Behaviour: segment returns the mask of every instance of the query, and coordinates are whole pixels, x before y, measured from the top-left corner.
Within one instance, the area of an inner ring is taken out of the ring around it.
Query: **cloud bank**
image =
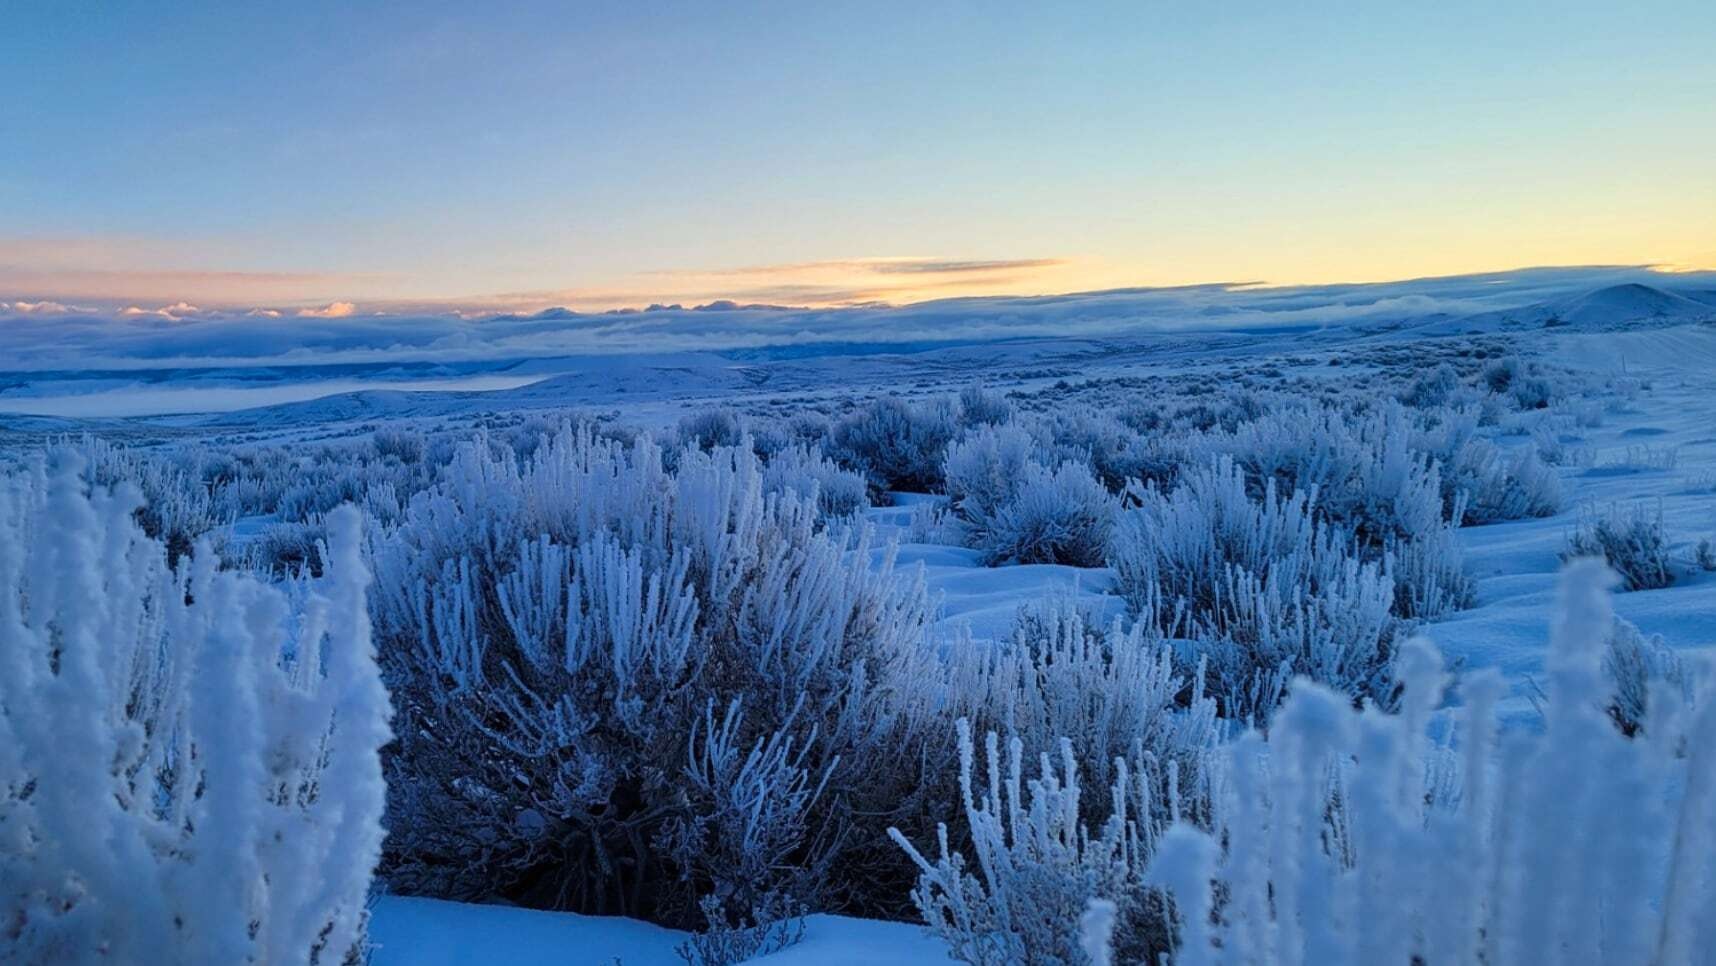
[[[951,298],[897,307],[795,309],[722,301],[691,307],[659,306],[639,311],[583,312],[560,308],[528,314],[380,313],[362,303],[339,302],[293,312],[197,308],[185,303],[103,310],[37,300],[0,301],[0,370],[25,371],[427,362],[466,363],[591,354],[813,346],[837,343],[883,344],[987,341],[1046,337],[1098,339],[1154,332],[1318,326],[1424,320],[1506,310],[1632,281],[1685,291],[1716,293],[1716,273],[1662,274],[1640,266],[1535,269],[1374,284],[1266,287],[1240,283],[1124,290],[1039,297]]]

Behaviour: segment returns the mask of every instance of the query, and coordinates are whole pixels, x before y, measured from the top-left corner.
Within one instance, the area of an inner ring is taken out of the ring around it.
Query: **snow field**
[[[1338,381],[1320,357],[1254,364],[1229,386],[1199,370],[941,397],[932,406],[850,401],[786,418],[736,409],[655,423],[659,445],[618,419],[582,414],[394,426],[327,442],[125,448],[84,440],[91,467],[12,477],[11,545],[36,547],[49,492],[75,515],[65,571],[98,582],[141,567],[135,605],[102,618],[106,639],[138,655],[180,653],[240,682],[226,744],[203,725],[209,676],[171,694],[187,726],[160,732],[130,696],[154,693],[153,657],[126,658],[87,698],[100,719],[81,788],[120,783],[113,827],[147,829],[131,852],[62,853],[42,781],[48,710],[24,690],[6,691],[0,723],[22,736],[0,789],[8,877],[12,948],[105,957],[148,934],[175,948],[269,949],[272,957],[326,956],[361,928],[352,877],[318,873],[260,841],[275,827],[366,855],[379,834],[377,693],[390,687],[400,740],[383,752],[389,826],[370,936],[375,962],[562,961],[722,961],[1072,961],[1275,961],[1581,962],[1682,961],[1701,945],[1710,895],[1710,782],[1706,682],[1699,651],[1716,627],[1716,579],[1699,544],[1716,536],[1712,377],[1674,361],[1689,336],[1666,328],[1618,373],[1557,370],[1551,358],[1590,359],[1589,335],[1543,334],[1544,352],[1483,342],[1394,340],[1346,348]],[[163,903],[188,902],[183,875],[232,876],[252,933],[201,912],[126,920],[104,897],[105,861],[161,871]],[[66,688],[95,638],[62,633],[35,584],[5,588],[34,678]],[[172,846],[186,832],[137,788],[177,801],[187,760],[207,784],[183,801],[212,850]],[[1640,577],[1610,601],[1590,565],[1557,576],[1581,547]],[[215,576],[225,566],[185,613],[157,588]],[[207,650],[205,625],[246,644],[248,665]],[[150,500],[139,513],[101,488],[129,482]],[[271,772],[226,768],[263,748]],[[344,609],[340,635],[320,631],[331,601]],[[380,667],[363,665],[373,618]],[[362,611],[361,568],[378,575]]]

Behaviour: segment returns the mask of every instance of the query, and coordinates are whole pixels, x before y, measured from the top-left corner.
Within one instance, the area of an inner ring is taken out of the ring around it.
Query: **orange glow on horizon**
[[[1414,256],[1380,250],[1365,257],[1335,258],[1322,248],[1290,253],[1235,241],[1218,249],[1189,244],[1177,251],[1167,240],[1132,257],[1045,254],[1019,258],[883,256],[721,268],[640,271],[603,284],[483,292],[477,285],[451,294],[425,275],[272,271],[216,271],[98,266],[88,269],[65,264],[19,265],[18,247],[0,243],[0,251],[11,250],[12,264],[0,263],[0,303],[165,307],[186,303],[208,309],[270,311],[324,318],[359,313],[452,313],[475,316],[563,307],[584,311],[643,308],[651,304],[697,305],[718,301],[811,308],[834,308],[870,304],[901,305],[957,297],[1056,295],[1134,287],[1165,287],[1218,283],[1279,286],[1382,282],[1509,270],[1530,266],[1638,265],[1668,274],[1716,270],[1716,250],[1689,238],[1670,258],[1604,258],[1610,247],[1568,243],[1538,259],[1521,259],[1503,250],[1511,240],[1497,235],[1498,248],[1487,255],[1452,249]]]

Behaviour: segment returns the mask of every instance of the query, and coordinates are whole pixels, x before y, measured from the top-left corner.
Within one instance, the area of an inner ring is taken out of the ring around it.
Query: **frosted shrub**
[[[1326,407],[1309,411],[1290,409],[1260,417],[1213,444],[1218,451],[1229,453],[1245,471],[1251,491],[1258,495],[1271,482],[1283,493],[1316,493],[1316,511],[1353,531],[1361,556],[1385,562],[1397,584],[1396,611],[1401,617],[1432,618],[1468,605],[1474,591],[1453,534],[1462,511],[1457,497],[1449,507],[1443,505],[1441,470],[1431,455],[1419,451],[1416,445],[1423,436],[1408,411],[1393,404],[1363,415]]]
[[[1589,400],[1572,404],[1570,409],[1577,426],[1584,428],[1596,428],[1602,426],[1604,422],[1604,410],[1600,401]]]
[[[726,408],[715,408],[692,413],[685,416],[678,422],[677,434],[681,444],[705,450],[717,447],[738,445],[744,433],[744,427],[738,415]]]
[[[361,949],[367,888],[381,848],[384,794],[378,749],[389,739],[389,706],[372,654],[357,513],[347,508],[331,516],[326,578],[280,591],[245,575],[217,571],[206,543],[179,569],[168,568],[166,549],[132,522],[140,501],[134,488],[84,490],[81,459],[62,451],[47,469],[0,482],[0,843],[0,961],[23,963],[340,963]]]
[[[1441,362],[1435,369],[1416,377],[1400,395],[1400,401],[1406,405],[1421,409],[1433,409],[1446,405],[1461,385],[1458,375],[1450,365]]]
[[[255,514],[267,515],[275,512],[288,484],[289,470],[281,468],[272,468],[264,474],[245,473],[218,486],[213,495],[221,512],[229,519]]]
[[[231,461],[231,473],[210,482],[213,498],[222,515],[234,519],[250,515],[272,515],[278,512],[282,499],[288,490],[301,484],[307,472],[313,472],[316,459],[298,448],[264,447],[240,447],[227,451]],[[345,461],[345,470],[348,474],[364,461],[361,457]]]
[[[1617,617],[1613,622],[1603,655],[1603,671],[1612,690],[1612,699],[1606,708],[1622,734],[1634,735],[1642,729],[1649,715],[1651,692],[1670,689],[1675,700],[1689,705],[1694,697],[1694,670],[1657,635],[1646,638],[1636,626]]]
[[[1110,533],[1120,501],[1101,486],[1083,465],[1066,461],[1053,471],[1034,463],[1028,465],[1019,482],[1018,492],[983,526],[983,534],[976,542],[990,560],[1024,563],[1048,563],[1084,567],[1098,567],[1104,565]]]
[[[301,482],[288,488],[281,497],[278,514],[283,520],[293,522],[307,521],[324,514],[336,506],[361,499],[366,489],[366,482],[361,474],[349,473],[334,475],[318,473],[301,477]]]
[[[1224,715],[1239,719],[1268,714],[1289,674],[1300,674],[1353,696],[1381,694],[1386,685],[1387,643],[1394,630],[1395,583],[1379,564],[1362,562],[1355,554],[1352,534],[1318,516],[1307,494],[1282,497],[1271,480],[1259,500],[1248,493],[1245,474],[1225,456],[1215,466],[1187,472],[1172,493],[1146,486],[1129,494],[1137,506],[1122,513],[1111,540],[1110,561],[1117,574],[1116,588],[1134,613],[1170,635],[1189,639],[1206,658],[1211,692],[1222,702]]]
[[[1562,505],[1560,479],[1555,470],[1541,459],[1535,447],[1522,445],[1509,455],[1487,440],[1472,437],[1460,445],[1445,470],[1444,495],[1449,506],[1464,497],[1464,510],[1461,523],[1479,525],[1510,520],[1549,517],[1559,512]]]
[[[870,505],[866,480],[863,476],[841,468],[818,451],[799,443],[788,446],[769,458],[764,471],[765,492],[793,494],[802,500],[814,500],[822,516],[832,519],[845,519],[860,513]]]
[[[1447,468],[1452,464],[1459,449],[1477,436],[1484,423],[1482,405],[1454,405],[1444,408],[1417,412],[1411,426],[1411,447],[1433,459],[1442,470],[1443,481],[1446,487],[1448,476]]]
[[[1709,913],[1716,879],[1716,767],[1708,751],[1716,741],[1716,704],[1702,702],[1694,712],[1671,700],[1649,710],[1651,726],[1630,741],[1609,724],[1600,663],[1610,618],[1601,565],[1587,562],[1570,567],[1563,580],[1561,612],[1552,636],[1547,713],[1543,734],[1499,737],[1495,709],[1504,685],[1493,672],[1466,677],[1453,747],[1433,741],[1431,719],[1446,686],[1439,655],[1426,641],[1408,646],[1401,668],[1404,691],[1400,715],[1353,710],[1347,698],[1307,682],[1296,683],[1266,742],[1254,734],[1230,746],[1209,834],[1182,822],[1162,836],[1143,879],[1172,895],[1177,927],[1173,964],[1301,963],[1334,966],[1408,962],[1502,966],[1599,963],[1633,965],[1702,962],[1712,939]]]
[[[271,525],[242,546],[241,558],[247,567],[260,572],[277,575],[290,576],[303,572],[319,576],[323,569],[321,546],[326,538],[326,525],[320,521],[314,523],[287,523]]]
[[[407,429],[391,428],[383,428],[375,431],[371,438],[372,445],[377,455],[385,459],[390,458],[405,464],[414,464],[422,461],[426,455],[428,446],[426,437],[422,433]]]
[[[587,411],[571,409],[524,414],[511,423],[497,426],[479,423],[492,446],[508,448],[518,459],[528,459],[549,439],[569,428],[586,429],[594,435],[615,438],[626,436],[629,431],[603,423]],[[438,463],[449,463],[457,454],[457,448],[468,440],[448,435],[436,438],[443,451],[435,457]]]
[[[1245,424],[1266,414],[1267,407],[1263,398],[1249,389],[1224,386],[1211,382],[1183,387],[1183,397],[1202,398],[1195,403],[1178,405],[1166,418],[1165,424],[1172,427],[1207,432],[1232,433]]]
[[[1382,553],[1384,571],[1395,583],[1394,613],[1402,619],[1419,620],[1433,619],[1471,606],[1476,597],[1476,582],[1465,571],[1452,519],[1426,530],[1415,539],[1391,541]]]
[[[707,896],[699,903],[708,925],[675,948],[688,966],[734,966],[752,961],[790,947],[803,939],[806,921],[803,909],[785,900],[773,905],[762,907],[734,922],[715,896]]]
[[[891,396],[877,400],[837,422],[830,434],[830,453],[842,462],[864,473],[878,489],[923,492],[940,490],[942,483],[942,464],[946,449],[959,432],[958,413],[953,401],[945,399],[919,399],[908,402]]]
[[[809,445],[819,445],[826,440],[830,432],[832,423],[827,414],[814,410],[803,410],[795,407],[794,411],[782,421],[781,425],[783,430],[790,439]]]
[[[160,453],[117,446],[97,437],[86,436],[75,446],[84,461],[87,479],[97,486],[113,487],[125,482],[135,486],[144,498],[134,512],[146,536],[160,540],[166,545],[170,561],[176,562],[200,538],[212,535],[228,521],[216,507],[208,488]]]
[[[1546,374],[1534,370],[1515,380],[1507,393],[1519,410],[1539,410],[1548,408],[1555,400],[1559,394],[1555,384]]]
[[[1635,472],[1672,472],[1679,464],[1679,447],[1655,447],[1647,445],[1628,445],[1620,457],[1604,460],[1602,465],[1606,468],[1614,470],[1625,470]]]
[[[1118,619],[1106,628],[1091,621],[1070,599],[1055,598],[1022,611],[1009,637],[1000,641],[963,641],[949,658],[956,669],[950,701],[979,729],[1022,739],[1027,755],[1056,751],[1061,738],[1071,739],[1090,778],[1101,788],[1113,783],[1113,762],[1124,757],[1153,762],[1157,777],[1165,779],[1169,762],[1188,788],[1219,735],[1216,703],[1203,694],[1201,675],[1183,676],[1176,669],[1172,645],[1145,622],[1123,626]]]
[[[993,518],[1018,492],[1021,476],[1032,459],[1035,443],[1031,434],[1022,427],[1008,425],[999,427],[984,426],[967,433],[948,447],[943,472],[948,500],[956,513],[967,520],[987,520]]]
[[[1481,380],[1493,393],[1507,397],[1521,410],[1547,408],[1556,396],[1555,388],[1549,377],[1537,366],[1510,355],[1487,364],[1481,374]]]
[[[1070,461],[1087,465],[1107,489],[1121,493],[1130,481],[1140,479],[1167,481],[1175,472],[1171,456],[1154,447],[1136,432],[1111,414],[1080,406],[1054,412],[1034,426],[1044,454],[1039,460],[1047,465]]]
[[[1675,581],[1660,511],[1653,515],[1637,509],[1627,512],[1614,509],[1605,514],[1590,516],[1569,538],[1562,558],[1601,557],[1621,577],[1623,590],[1634,591],[1667,587]]]
[[[747,420],[745,434],[749,438],[750,446],[757,455],[767,461],[773,460],[778,454],[790,448],[806,445],[792,432],[787,423],[774,419]],[[817,447],[817,452],[821,454],[821,448]]]
[[[1101,566],[1118,501],[1105,490],[1082,464],[1067,462],[1050,471],[1029,457],[1034,443],[1029,433],[1016,426],[977,429],[949,448],[945,471],[948,493],[963,545],[984,551],[985,563],[1056,563],[1088,567]]]
[[[352,444],[325,447],[294,455],[284,454],[247,468],[240,480],[217,490],[217,497],[243,514],[258,513],[277,515],[281,522],[313,524],[335,507],[348,503],[363,507],[366,517],[395,523],[401,503],[430,485],[446,460],[434,457],[438,446],[432,440],[425,443],[425,456],[407,463],[394,454],[378,457],[371,447]],[[259,493],[271,495],[263,503],[248,503],[231,489],[257,484]]]
[[[1577,441],[1577,437],[1570,437],[1563,432],[1563,425],[1552,422],[1540,422],[1530,427],[1529,434],[1538,457],[1548,466],[1558,466],[1578,463],[1582,450],[1574,450],[1569,444]]]
[[[967,822],[962,836],[938,827],[933,861],[898,828],[889,833],[914,860],[920,873],[912,897],[922,917],[965,963],[1078,963],[1078,915],[1094,897],[1115,903],[1115,932],[1123,948],[1139,962],[1164,946],[1161,907],[1137,889],[1139,874],[1160,829],[1177,817],[1206,819],[1205,766],[1220,735],[1215,702],[1204,696],[1196,676],[1189,681],[1176,672],[1170,646],[1146,624],[1094,626],[1070,600],[1055,598],[1039,609],[1024,611],[1008,640],[961,643],[948,658],[957,669],[942,698],[959,710],[959,801]],[[972,739],[974,726],[986,733],[985,766],[980,776]],[[1106,796],[1083,794],[1086,784],[1109,791]]]
[[[938,501],[921,501],[909,505],[910,514],[905,527],[905,543],[959,545],[961,535],[946,506]]]
[[[784,902],[869,901],[896,857],[876,852],[881,825],[920,796],[914,764],[940,768],[912,750],[933,734],[899,709],[898,688],[922,657],[927,605],[922,586],[871,566],[865,540],[821,527],[814,507],[791,493],[764,494],[764,469],[748,447],[682,452],[672,474],[648,439],[629,447],[566,429],[521,462],[477,444],[465,449],[439,487],[412,500],[400,528],[377,536],[377,614],[388,672],[401,697],[402,735],[391,761],[390,882],[400,890],[642,916],[689,926],[705,918],[704,900],[713,897],[726,921],[751,920]]]
[[[960,420],[962,425],[969,428],[984,425],[1000,426],[1010,422],[1013,415],[1012,405],[1004,396],[979,386],[970,386],[961,391],[959,398]]]
[[[1163,946],[1162,922],[1141,886],[1141,875],[1157,832],[1178,816],[1174,802],[1159,801],[1157,776],[1131,772],[1123,760],[1108,791],[1110,818],[1093,834],[1081,820],[1083,790],[1071,741],[1061,740],[1053,754],[1045,751],[1028,772],[1021,739],[1007,742],[1005,764],[996,734],[986,735],[984,777],[973,776],[976,763],[970,726],[963,717],[958,723],[960,760],[959,787],[975,865],[951,845],[946,827],[939,829],[935,857],[926,856],[897,828],[889,833],[921,871],[911,898],[931,930],[945,942],[953,959],[976,966],[1037,966],[1087,962],[1080,943],[1080,918],[1093,899],[1108,900],[1128,961],[1149,962]]]

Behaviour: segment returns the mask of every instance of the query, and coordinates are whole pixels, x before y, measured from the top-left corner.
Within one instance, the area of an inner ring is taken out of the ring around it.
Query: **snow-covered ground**
[[[67,418],[34,419],[0,415],[0,433],[29,441],[87,429],[118,440],[284,442],[365,436],[386,425],[446,426],[579,406],[614,416],[617,424],[660,430],[716,404],[779,416],[860,396],[930,397],[981,384],[1037,399],[1102,386],[1204,375],[1220,382],[1242,371],[1334,387],[1360,368],[1409,367],[1450,341],[1476,336],[1504,340],[1510,354],[1587,374],[1585,395],[1544,411],[1515,414],[1491,435],[1498,446],[1553,450],[1564,501],[1555,516],[1462,527],[1455,536],[1477,591],[1472,605],[1422,627],[1461,676],[1487,667],[1502,671],[1508,690],[1499,710],[1507,726],[1531,731],[1540,721],[1538,698],[1563,551],[1579,522],[1615,508],[1660,514],[1676,566],[1672,586],[1616,595],[1615,613],[1680,652],[1716,647],[1716,575],[1694,561],[1700,540],[1716,540],[1716,324],[1716,295],[1695,286],[1672,292],[1624,280],[1592,291],[1534,290],[1509,305],[1390,289],[1342,322],[1328,303],[1273,305],[1261,294],[1242,304],[1203,303],[1211,318],[1240,317],[1241,323],[1174,331],[1155,318],[1132,329],[1115,321],[1116,306],[1138,308],[1119,294],[1085,304],[1051,303],[1044,317],[1078,319],[1080,331],[1057,337],[1036,323],[982,327],[971,307],[945,307],[967,337],[957,344],[879,346],[870,342],[771,353],[762,349],[562,357],[550,364],[464,370],[342,393],[353,385],[335,378],[244,387],[223,376],[193,388],[115,378],[71,380],[62,394],[52,378],[21,376],[0,397],[0,411]],[[454,964],[678,964],[685,934],[638,921],[386,895],[373,908],[369,932],[375,966]],[[1102,623],[1125,614],[1113,570],[1052,564],[984,566],[980,551],[954,545],[930,525],[943,497],[897,492],[864,515],[879,538],[871,554],[922,574],[933,601],[933,632],[989,640],[1006,637],[1022,608],[1053,598],[1071,600]],[[802,964],[945,963],[943,944],[918,925],[813,914],[801,942],[756,962]],[[260,513],[229,522],[227,538],[239,545],[260,538],[276,517]],[[183,401],[256,398],[289,403],[225,412],[196,412]],[[773,317],[754,311],[745,320],[760,331]],[[1399,319],[1377,304],[1418,306]]]
[[[1457,537],[1478,588],[1475,606],[1427,626],[1424,631],[1463,672],[1494,666],[1505,674],[1511,690],[1502,707],[1504,719],[1529,729],[1538,723],[1537,696],[1563,547],[1581,517],[1613,506],[1642,504],[1668,521],[1674,552],[1687,563],[1673,587],[1616,595],[1616,613],[1677,649],[1694,650],[1716,645],[1716,573],[1701,572],[1690,560],[1698,539],[1716,537],[1716,328],[1693,326],[1637,331],[1548,335],[1539,344],[1547,357],[1584,370],[1622,374],[1634,388],[1629,393],[1585,400],[1601,414],[1592,425],[1557,424],[1556,432],[1570,453],[1558,471],[1567,497],[1563,511],[1551,517],[1462,528]],[[676,963],[677,934],[624,921],[388,898],[381,901],[374,923],[378,964],[416,963],[621,961],[628,964]],[[1005,635],[1020,607],[1052,595],[1070,596],[1103,615],[1124,609],[1110,591],[1112,571],[1052,565],[984,567],[973,550],[912,540],[912,518],[935,498],[901,493],[894,505],[869,511],[879,532],[899,541],[897,563],[921,566],[945,628],[963,627],[979,638]],[[910,964],[946,962],[940,943],[913,925],[815,916],[802,944],[757,962]],[[1530,446],[1528,436],[1503,441]]]
[[[373,909],[370,931],[373,966],[568,966],[587,963],[598,966],[684,966],[686,960],[677,952],[687,934],[630,919],[586,916],[497,906],[481,906],[421,898],[382,897]],[[918,925],[828,915],[808,916],[802,939],[787,949],[753,959],[753,963],[780,966],[847,966],[947,964],[946,948]]]
[[[1542,679],[1546,620],[1553,603],[1561,550],[1582,516],[1619,507],[1661,513],[1673,553],[1683,562],[1673,586],[1616,595],[1615,613],[1679,650],[1716,647],[1716,575],[1691,564],[1697,542],[1716,537],[1716,369],[1708,365],[1708,353],[1716,350],[1716,330],[1702,329],[1638,333],[1613,341],[1607,361],[1595,351],[1591,336],[1557,353],[1579,363],[1608,363],[1649,384],[1632,399],[1597,400],[1604,408],[1601,426],[1566,430],[1580,452],[1578,464],[1560,468],[1566,499],[1565,509],[1553,517],[1464,528],[1458,533],[1468,571],[1479,579],[1478,605],[1432,625],[1426,632],[1447,654],[1471,668],[1498,666],[1515,686],[1504,710],[1517,720],[1533,718],[1532,683]]]

